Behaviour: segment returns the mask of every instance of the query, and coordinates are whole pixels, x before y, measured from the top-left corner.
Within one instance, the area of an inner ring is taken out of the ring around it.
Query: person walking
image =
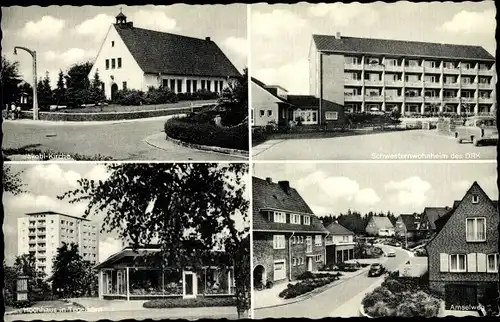
[[[20,119],[21,113],[21,107],[19,103],[16,107],[16,119]]]
[[[10,108],[11,118],[13,121],[15,118],[15,114],[16,106],[14,102],[13,101]]]

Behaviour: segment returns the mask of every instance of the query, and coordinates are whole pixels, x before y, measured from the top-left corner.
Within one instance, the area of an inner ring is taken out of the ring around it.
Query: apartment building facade
[[[313,35],[309,54],[310,78],[310,94],[344,105],[347,112],[391,111],[397,108],[402,114],[453,113],[487,114],[493,112],[496,107],[496,85],[495,58],[482,47],[394,40],[344,37],[338,33],[334,36],[328,35]]]
[[[22,217],[18,218],[18,255],[31,254],[35,256],[37,269],[44,271],[49,277],[52,273],[52,260],[57,254],[57,248],[61,246],[63,242],[69,244],[74,243],[78,245],[79,253],[85,261],[87,260],[94,264],[98,264],[99,244],[99,229],[97,224],[87,219],[82,218],[55,212],[50,211],[46,212],[29,213]]]
[[[324,265],[326,256],[325,237],[328,232],[320,221],[295,189],[291,188],[288,181],[273,182],[271,178],[262,179],[253,177],[252,182],[253,204],[253,277],[255,286],[269,282],[273,284],[295,280],[303,273],[307,271],[315,271]]]

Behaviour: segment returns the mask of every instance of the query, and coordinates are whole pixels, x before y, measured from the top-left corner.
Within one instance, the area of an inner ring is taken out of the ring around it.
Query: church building
[[[111,25],[99,50],[89,75],[91,80],[97,70],[103,83],[104,92],[107,99],[113,99],[118,90],[131,89],[146,91],[152,86],[156,87],[164,86],[169,88],[176,93],[193,93],[199,90],[206,90],[220,94],[231,80],[242,75],[217,45],[210,37],[202,39],[134,27],[133,22],[127,20],[126,16],[121,11],[116,17],[116,22]]]

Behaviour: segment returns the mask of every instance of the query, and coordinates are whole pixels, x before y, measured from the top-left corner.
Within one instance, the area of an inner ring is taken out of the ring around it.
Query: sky
[[[274,182],[283,181],[289,181],[291,186],[297,190],[316,215],[322,215],[346,213],[348,209],[357,210],[364,214],[370,211],[379,212],[385,212],[389,211],[397,216],[401,214],[421,213],[425,207],[439,207],[452,206],[455,200],[461,200],[474,181],[478,182],[492,200],[498,200],[498,189],[496,183],[497,172],[495,163],[389,163],[314,163],[255,163],[252,175],[261,178],[271,177]]]
[[[3,33],[2,48],[8,61],[20,61],[20,71],[25,80],[32,84],[32,58],[27,52],[19,51],[17,56],[13,54],[13,46],[23,46],[37,52],[37,77],[44,77],[47,70],[53,87],[56,83],[59,70],[65,71],[72,64],[95,59],[107,31],[122,7],[123,12],[134,26],[199,38],[211,37],[240,71],[247,66],[248,45],[247,40],[247,12],[245,4],[225,5],[191,5],[177,4],[168,6],[109,6],[105,7],[91,6],[74,7],[68,6],[55,6],[3,7],[1,25]]]
[[[104,163],[23,163],[18,163],[10,165],[12,173],[21,173],[21,180],[25,185],[24,189],[28,192],[15,196],[10,193],[3,193],[4,217],[3,227],[5,246],[5,259],[8,265],[12,264],[17,254],[17,219],[27,213],[46,211],[51,211],[82,217],[87,206],[84,202],[71,204],[66,200],[59,200],[57,197],[78,187],[77,179],[86,178],[90,180],[106,180],[109,176]],[[111,233],[101,233],[99,240],[99,261],[103,261],[111,255],[119,251],[125,246],[115,231]],[[95,221],[101,228],[105,214],[100,214],[95,216],[89,215],[88,219]],[[234,216],[235,226],[241,232],[244,224],[241,216]],[[249,177],[244,177],[243,182],[246,186]],[[249,198],[249,192],[247,188],[245,197]]]
[[[494,56],[496,49],[495,31],[496,27],[495,17],[496,13],[494,1],[472,2],[420,2],[414,3],[403,1],[388,3],[378,1],[370,4],[351,3],[315,4],[300,3],[291,5],[287,4],[272,5],[258,4],[251,6],[250,44],[251,48],[250,74],[268,85],[281,85],[292,94],[309,94],[309,72],[308,61],[309,49],[313,34],[333,35],[337,32],[344,36],[419,41],[482,46]]]

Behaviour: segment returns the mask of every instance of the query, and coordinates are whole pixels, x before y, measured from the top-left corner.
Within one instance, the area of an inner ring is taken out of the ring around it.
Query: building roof
[[[255,177],[252,178],[253,212],[253,230],[286,231],[320,232],[324,233],[328,232],[319,219],[315,216],[313,212],[304,200],[296,190],[290,187],[287,193],[279,183],[273,182]],[[294,213],[305,214],[311,216],[311,225],[302,225],[287,223],[278,223],[269,221],[261,210],[273,210],[282,211],[290,213]]]
[[[92,221],[86,218],[79,217],[65,214],[52,211],[45,211],[43,212],[38,212],[30,213],[26,213],[27,216],[42,215],[59,215],[68,217],[84,221],[90,221],[88,222]]]
[[[287,95],[287,101],[291,104],[297,107],[314,107],[318,108],[319,106],[319,98],[316,97],[311,95]]]
[[[313,35],[313,41],[316,47],[319,51],[373,54],[384,54],[398,56],[409,56],[428,57],[458,59],[484,60],[492,62],[495,62],[495,58],[482,47],[478,46],[459,45],[397,40],[348,37],[341,37],[338,40],[335,36],[329,35],[316,35]]]
[[[251,77],[251,81],[274,97],[278,99],[283,103],[285,103],[290,104],[282,97],[281,97],[270,91],[269,90],[267,85],[261,81],[255,78],[256,77]]]
[[[355,235],[354,232],[351,231],[345,227],[335,222],[334,222],[325,228],[329,231],[330,235]]]
[[[239,72],[217,45],[212,41],[208,39],[201,39],[129,26],[123,28],[113,25],[136,61],[144,73],[158,74],[159,73],[177,75],[202,76],[223,77],[238,77],[242,75]]]
[[[286,92],[288,92],[287,89],[286,89],[283,87],[279,85],[265,85],[266,87],[271,88],[278,88]]]
[[[394,227],[389,218],[384,216],[372,216],[371,219],[371,221],[373,221],[377,228],[382,229],[390,229],[394,228]]]
[[[405,226],[407,231],[417,231],[416,220],[417,220],[415,216],[412,214],[402,214],[398,217],[400,217]]]
[[[428,220],[431,231],[432,230],[436,229],[435,222],[438,219],[447,213],[450,209],[449,207],[425,207],[423,212],[423,216],[426,216]]]

